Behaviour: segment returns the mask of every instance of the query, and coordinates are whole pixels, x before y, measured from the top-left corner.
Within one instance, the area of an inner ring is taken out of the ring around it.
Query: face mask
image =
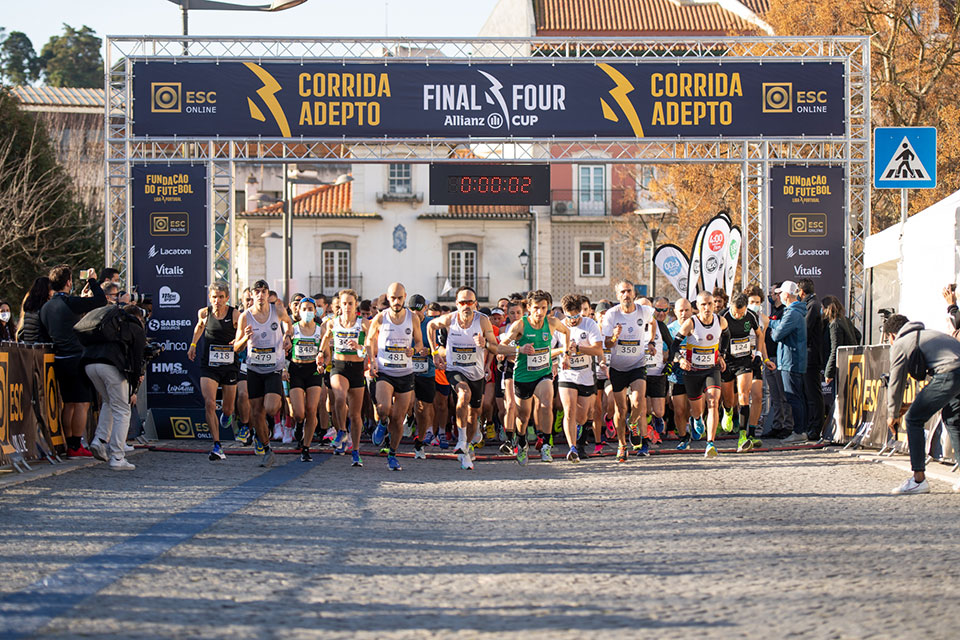
[[[781,292],[780,295],[780,300],[783,305],[785,305],[789,304],[788,295],[786,292]]]
[[[11,314],[10,312],[0,312],[0,321],[7,322],[10,320]]]
[[[757,314],[761,313],[762,308],[760,304],[750,304],[752,305],[748,305],[748,309],[752,311]]]
[[[301,319],[305,322],[309,323],[313,321],[315,317],[315,312],[311,311],[305,311],[301,313]]]

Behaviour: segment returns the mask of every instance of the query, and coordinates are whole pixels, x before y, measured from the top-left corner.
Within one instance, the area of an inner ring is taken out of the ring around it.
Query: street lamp
[[[656,251],[658,237],[660,232],[660,228],[648,225],[645,216],[659,216],[655,223],[662,226],[666,214],[670,212],[669,209],[639,209],[634,211],[634,214],[638,216],[645,229],[649,230],[651,241],[651,247],[650,276],[648,297],[652,299],[656,294],[656,267],[654,259],[654,255]]]
[[[529,262],[529,256],[524,248],[522,250],[518,257],[520,264],[522,268],[523,275],[523,279],[526,280],[527,278],[527,269]]]
[[[188,10],[195,10],[253,11],[276,12],[292,8],[306,2],[308,0],[272,0],[270,4],[256,5],[246,5],[214,0],[167,0],[170,2],[180,6],[182,11],[183,36],[188,35]]]

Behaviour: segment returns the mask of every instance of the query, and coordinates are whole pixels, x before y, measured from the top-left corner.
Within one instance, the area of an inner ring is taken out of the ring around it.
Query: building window
[[[468,242],[454,242],[448,246],[448,276],[453,287],[468,286],[477,289],[477,244]]]
[[[580,165],[579,170],[578,206],[581,215],[603,215],[605,200],[605,184],[604,165]]]
[[[409,164],[390,164],[388,174],[388,193],[393,194],[412,194],[412,189],[411,168]]]
[[[339,241],[332,241],[322,243],[322,290],[325,295],[335,295],[339,290],[350,287],[350,243]]]
[[[580,277],[600,277],[604,276],[604,264],[605,252],[603,243],[583,242],[580,245]]]
[[[637,189],[641,192],[650,190],[651,184],[655,177],[655,169],[651,166],[641,166],[637,174]]]

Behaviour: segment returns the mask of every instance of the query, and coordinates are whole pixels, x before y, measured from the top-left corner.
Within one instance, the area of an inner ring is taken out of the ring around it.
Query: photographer
[[[110,470],[132,470],[136,467],[126,460],[124,447],[130,423],[131,405],[136,403],[135,393],[144,373],[144,353],[147,345],[142,310],[134,305],[119,307],[112,305],[108,309],[90,315],[77,325],[78,331],[85,331],[92,325],[99,324],[113,328],[109,333],[106,329],[98,336],[95,330],[81,334],[86,344],[81,360],[84,370],[103,400],[100,412],[96,432],[90,444],[90,448],[98,459],[108,460]]]
[[[62,424],[67,443],[67,457],[91,457],[92,453],[82,446],[81,439],[86,423],[90,404],[94,398],[94,390],[80,363],[83,348],[73,329],[82,315],[107,304],[107,300],[96,278],[96,273],[91,269],[86,271],[88,278],[87,285],[92,295],[88,297],[70,295],[73,285],[71,267],[61,264],[51,269],[48,275],[54,295],[40,310],[41,323],[54,344],[54,368],[63,401]]]
[[[919,391],[914,401],[905,412],[905,419],[911,464],[914,475],[891,492],[895,494],[929,493],[929,486],[925,478],[925,466],[926,458],[924,424],[938,411],[943,409],[942,418],[956,450],[960,445],[960,416],[957,411],[960,402],[960,343],[949,335],[938,331],[926,330],[921,322],[910,322],[904,315],[894,314],[886,320],[883,327],[883,339],[891,345],[889,380],[886,394],[887,404],[887,427],[894,434],[903,412],[902,401],[908,373],[918,376],[932,375],[927,385]],[[960,482],[953,489],[960,490]]]
[[[951,324],[954,337],[960,339],[960,309],[958,309],[957,301],[956,284],[950,284],[944,288],[942,294],[948,305],[947,312],[949,320]]]

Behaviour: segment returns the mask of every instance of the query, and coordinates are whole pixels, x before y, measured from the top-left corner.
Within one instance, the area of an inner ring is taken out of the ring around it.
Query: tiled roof
[[[24,107],[37,109],[42,108],[51,108],[68,111],[87,112],[97,112],[102,113],[104,108],[104,89],[88,88],[64,88],[41,86],[37,87],[27,86],[15,86],[11,88],[12,93]]]
[[[529,211],[529,207],[523,206],[498,206],[476,205],[451,205],[447,212],[422,214],[419,218],[424,219],[477,219],[500,220],[526,220],[532,217]]]
[[[757,27],[721,7],[718,3],[681,5],[678,0],[533,0],[537,35],[638,35],[669,35],[691,33],[725,34],[729,32],[757,32]],[[769,7],[769,0],[741,0],[742,4],[762,18]]]
[[[371,213],[359,213],[352,211],[352,183],[348,182],[340,185],[322,185],[294,197],[292,215],[296,217],[309,218],[380,218],[379,214]],[[238,215],[249,217],[272,217],[279,216],[282,212],[283,202],[276,202]]]

